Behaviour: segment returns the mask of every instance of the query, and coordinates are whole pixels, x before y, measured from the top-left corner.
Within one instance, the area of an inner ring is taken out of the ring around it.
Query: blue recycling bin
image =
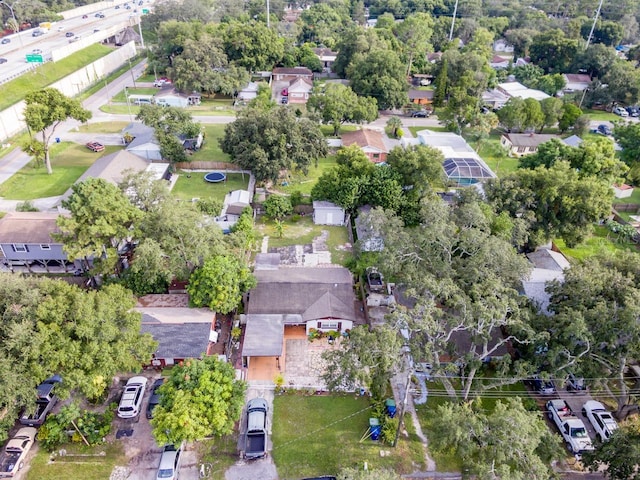
[[[61,141],[60,137],[55,137],[55,141],[56,143],[60,143]]]
[[[394,418],[396,414],[397,410],[396,404],[394,400],[392,399],[387,399],[385,402],[385,407],[387,414],[390,418]]]
[[[369,427],[371,434],[371,439],[374,440],[378,440],[380,436],[382,427],[380,424],[379,420],[376,418],[370,418],[369,421]]]

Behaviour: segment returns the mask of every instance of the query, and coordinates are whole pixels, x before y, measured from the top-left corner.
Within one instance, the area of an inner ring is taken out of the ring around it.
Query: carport
[[[280,359],[283,354],[285,316],[278,314],[253,314],[246,317],[246,326],[242,352],[244,366],[247,370],[247,379],[271,380],[281,372],[281,364]]]

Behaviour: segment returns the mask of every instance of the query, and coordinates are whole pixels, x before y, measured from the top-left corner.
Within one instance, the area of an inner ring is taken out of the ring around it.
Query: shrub
[[[16,211],[19,212],[37,212],[40,210],[30,201],[27,201],[19,203],[16,206]]]
[[[295,207],[303,203],[303,196],[301,191],[297,190],[293,192],[292,192],[290,196],[290,201],[292,206]]]
[[[223,206],[222,202],[216,199],[211,198],[202,199],[198,200],[196,205],[199,211],[206,215],[214,216],[219,215],[221,211]]]
[[[104,413],[97,413],[85,411],[81,413],[77,404],[73,403],[62,408],[58,414],[50,415],[38,431],[37,439],[47,450],[52,451],[62,444],[68,442],[84,442],[84,438],[91,446],[103,443],[104,439],[110,432],[116,406],[112,403]]]

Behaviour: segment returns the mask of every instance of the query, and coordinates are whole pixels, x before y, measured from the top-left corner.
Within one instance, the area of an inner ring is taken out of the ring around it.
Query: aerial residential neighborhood
[[[0,394],[0,477],[24,480],[92,479],[359,480],[436,479],[636,479],[640,463],[640,0],[411,1],[407,0],[211,1],[154,0],[71,2],[0,0]]]

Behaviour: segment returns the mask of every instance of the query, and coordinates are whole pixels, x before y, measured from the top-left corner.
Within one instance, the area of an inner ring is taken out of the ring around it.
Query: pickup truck
[[[611,413],[607,411],[602,403],[594,400],[590,400],[584,403],[582,410],[583,415],[589,420],[596,432],[596,437],[599,442],[608,441],[618,427],[618,425]]]
[[[55,375],[46,380],[37,387],[37,394],[35,411],[33,413],[25,412],[20,419],[20,423],[24,425],[34,426],[38,426],[43,424],[47,416],[51,411],[59,399],[54,393],[55,386],[62,381],[61,376]]]
[[[23,468],[25,457],[33,445],[37,433],[37,429],[32,427],[25,427],[20,429],[12,439],[10,439],[0,456],[0,478],[7,478],[14,477],[19,470]]]
[[[266,426],[268,407],[266,400],[262,398],[257,398],[249,401],[247,405],[247,429],[245,437],[245,447],[244,458],[249,459],[263,458],[266,454],[266,441],[267,437]]]
[[[574,415],[568,404],[564,400],[558,399],[548,401],[546,405],[548,416],[556,425],[565,441],[570,452],[578,455],[588,451],[594,450],[593,446],[585,426],[581,419]]]

